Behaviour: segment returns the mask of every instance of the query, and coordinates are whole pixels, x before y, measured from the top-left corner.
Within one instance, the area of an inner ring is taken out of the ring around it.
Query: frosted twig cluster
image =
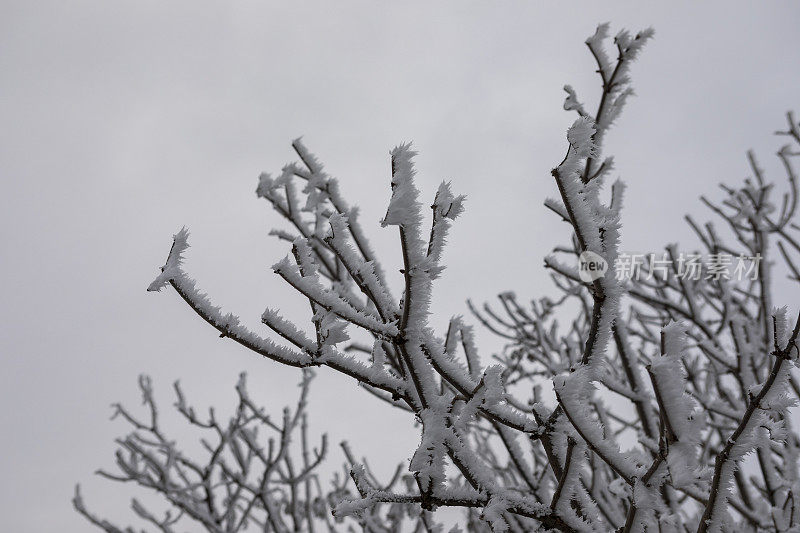
[[[139,384],[147,416],[143,420],[118,403],[114,405],[114,417],[122,418],[134,430],[119,441],[115,459],[118,472],[98,471],[100,476],[114,481],[134,483],[161,496],[175,509],[160,515],[138,499],[132,500],[132,509],[137,516],[163,533],[181,532],[189,520],[209,533],[234,533],[242,531],[332,531],[346,522],[331,516],[330,505],[354,494],[349,473],[356,465],[365,481],[386,490],[408,481],[399,468],[387,484],[381,486],[364,461],[357,463],[348,445],[342,444],[346,460],[343,474],[337,474],[332,481],[320,480],[319,467],[328,456],[328,438],[323,434],[318,445],[313,447],[308,428],[307,402],[314,371],[304,369],[297,403],[293,409],[285,408],[280,417],[274,418],[254,402],[246,387],[246,375],[242,374],[236,386],[237,399],[232,416],[223,424],[213,406],[202,416],[188,402],[179,383],[175,383],[175,410],[192,427],[201,433],[200,443],[204,453],[201,459],[181,447],[167,434],[155,400],[150,377],[140,376]],[[364,519],[389,523],[399,530],[431,518],[413,506],[397,503],[370,508]],[[80,487],[76,487],[73,503],[77,510],[93,524],[110,533],[135,533],[134,527],[123,528],[93,514],[84,503]]]
[[[175,384],[177,412],[191,425],[203,431],[202,446],[206,454],[205,460],[193,459],[177,446],[164,431],[149,377],[140,376],[139,384],[148,414],[146,419],[138,418],[122,405],[115,405],[115,417],[121,417],[133,427],[133,433],[117,441],[116,465],[120,472],[111,473],[100,470],[99,474],[111,480],[132,482],[161,494],[179,512],[158,517],[138,500],[133,500],[133,510],[141,518],[165,532],[176,531],[176,526],[185,514],[209,531],[227,532],[242,531],[252,523],[266,529],[268,523],[274,531],[287,531],[282,510],[286,505],[290,508],[288,514],[295,527],[302,526],[314,517],[314,499],[311,495],[315,488],[319,499],[319,483],[313,472],[327,454],[327,440],[324,436],[318,448],[311,449],[307,437],[305,408],[310,379],[310,370],[301,384],[302,391],[295,410],[285,409],[281,420],[275,421],[254,404],[247,391],[244,374],[237,385],[238,404],[232,417],[226,422],[221,421],[212,407],[206,415],[200,415],[187,403],[179,383]],[[78,488],[73,502],[77,509],[93,523],[110,532],[135,531],[120,528],[91,514],[85,506]],[[301,435],[302,449],[299,462],[289,451],[296,433]],[[264,431],[272,434],[265,444],[261,435]],[[300,505],[299,491],[306,496],[305,505]]]
[[[429,310],[433,284],[443,271],[443,249],[450,226],[463,210],[464,199],[442,182],[428,211],[423,208],[415,182],[414,151],[406,144],[391,151],[391,198],[381,225],[393,227],[402,253],[402,294],[392,295],[386,271],[368,243],[354,207],[343,200],[338,183],[298,139],[292,145],[300,161],[285,166],[279,176],[261,175],[257,191],[291,226],[272,233],[291,244],[291,253],[272,268],[309,303],[309,326],[292,323],[271,307],[260,317],[272,336],[252,331],[214,305],[182,267],[189,232],[176,233],[166,264],[148,290],[172,286],[193,310],[222,335],[273,361],[300,368],[323,367],[345,374],[379,400],[414,415],[421,439],[407,466],[406,483],[383,486],[347,450],[353,491],[331,503],[334,518],[354,520],[366,531],[401,531],[396,508],[416,518],[416,528],[439,532],[434,511],[444,506],[464,509],[464,525],[471,531],[715,531],[800,531],[800,486],[797,473],[798,440],[788,413],[800,393],[791,371],[798,358],[800,323],[774,307],[769,260],[760,262],[758,276],[745,282],[713,276],[690,280],[678,275],[677,246],[667,246],[669,269],[642,264],[645,275],[624,282],[610,269],[586,282],[574,264],[587,253],[613,264],[618,255],[623,186],[618,180],[610,188],[610,201],[603,201],[603,187],[613,169],[613,159],[602,155],[603,139],[632,93],[628,70],[652,34],[651,29],[633,35],[623,30],[610,40],[606,24],[586,41],[602,83],[598,104],[591,112],[569,85],[564,108],[579,115],[568,131],[566,153],[552,173],[559,196],[544,203],[566,223],[571,239],[544,260],[561,295],[522,304],[511,292],[500,296],[501,311],[488,305],[473,309],[477,319],[508,344],[488,367],[478,353],[471,329],[461,317],[452,318],[444,332],[433,329]],[[800,146],[797,122],[789,114],[786,134],[792,143],[778,152],[790,184],[778,208],[772,200],[778,190],[749,156],[754,177],[739,188],[725,188],[726,198],[719,204],[704,200],[724,222],[724,230],[689,219],[707,253],[771,257],[776,246],[793,283],[798,282],[797,178],[791,161]],[[219,512],[190,515],[210,531],[228,531]],[[314,526],[311,519],[293,521],[296,532]],[[293,494],[286,505],[296,509],[301,498]],[[263,531],[282,531],[266,519]],[[613,41],[614,58],[605,49]]]

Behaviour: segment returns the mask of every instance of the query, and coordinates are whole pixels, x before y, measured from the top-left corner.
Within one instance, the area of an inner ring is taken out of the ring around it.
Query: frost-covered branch
[[[594,118],[579,104],[575,90],[568,86],[565,107],[578,113],[566,159],[553,172],[562,198],[548,200],[545,205],[573,229],[569,246],[558,246],[545,263],[562,295],[558,299],[542,298],[525,307],[511,292],[499,295],[499,310],[487,305],[473,311],[481,322],[509,343],[502,361],[514,386],[554,378],[557,403],[539,440],[552,464],[560,459],[546,449],[557,436],[562,415],[589,450],[590,487],[597,487],[597,478],[611,480],[612,494],[589,490],[594,500],[607,506],[603,514],[624,532],[652,528],[707,531],[789,531],[797,528],[800,511],[796,506],[799,439],[788,410],[800,397],[800,386],[785,360],[793,342],[782,317],[787,311],[775,310],[774,272],[783,272],[797,288],[798,240],[796,157],[800,152],[798,125],[790,112],[787,129],[778,133],[792,141],[777,152],[786,177],[785,193],[760,167],[752,152],[745,159],[753,176],[740,187],[722,186],[723,200],[701,199],[723,225],[686,218],[703,249],[685,250],[671,243],[660,253],[642,254],[635,265],[615,247],[617,217],[621,209],[622,186],[614,184],[607,210],[599,203],[594,173],[584,173],[593,145]],[[598,255],[610,265],[606,274],[587,280],[573,264],[583,260],[587,251]],[[590,42],[605,81],[614,70],[602,67],[607,61]],[[617,438],[635,439],[635,447],[621,453]],[[634,420],[618,414],[627,403]],[[589,180],[568,179],[564,169]],[[610,234],[601,224],[613,221]],[[623,513],[625,523],[614,522]],[[567,328],[558,323],[568,317]]]
[[[143,419],[120,404],[114,404],[114,416],[124,419],[134,431],[116,442],[119,447],[115,455],[117,472],[101,470],[97,473],[108,480],[132,483],[147,491],[160,495],[169,506],[160,517],[135,497],[130,505],[137,517],[158,531],[169,533],[189,529],[223,533],[246,531],[345,531],[366,521],[382,530],[396,531],[422,522],[421,512],[412,508],[384,505],[373,506],[368,515],[357,520],[332,517],[332,508],[358,491],[348,476],[334,478],[330,483],[320,480],[319,467],[329,454],[327,437],[323,434],[318,445],[312,445],[307,422],[307,399],[313,374],[305,369],[300,386],[300,394],[294,409],[285,408],[280,417],[274,418],[254,402],[247,389],[244,373],[236,386],[237,400],[231,417],[223,424],[213,407],[202,416],[188,402],[179,383],[175,384],[175,411],[189,426],[202,434],[200,441],[205,456],[182,449],[181,442],[169,437],[163,428],[150,379],[143,375],[139,382],[147,415]],[[110,533],[132,533],[140,529],[120,527],[90,512],[83,500],[80,487],[76,487],[73,503],[77,511],[95,526]],[[374,480],[367,467],[357,461],[344,443],[347,469],[359,468]],[[399,468],[394,477],[382,490],[391,490],[403,481]]]
[[[308,503],[323,494],[313,470],[321,459],[307,444],[305,415],[292,414],[278,425],[241,400],[252,421],[282,435],[268,450],[210,420],[201,422],[180,399],[180,410],[194,425],[219,433],[221,441],[207,448],[216,458],[236,442],[235,462],[221,462],[223,483],[215,485],[208,476],[188,485],[197,465],[170,451],[169,462],[149,448],[161,437],[123,439],[118,464],[126,476],[160,492],[187,517],[210,528],[237,522],[228,515],[263,511],[263,530],[311,530],[324,515],[328,529],[352,519],[366,531],[399,531],[405,516],[420,530],[438,531],[434,511],[440,507],[462,507],[470,531],[793,531],[800,528],[800,506],[797,461],[800,443],[788,410],[800,396],[800,387],[788,363],[797,361],[797,326],[790,328],[784,311],[776,311],[773,271],[783,271],[794,288],[800,281],[800,235],[795,160],[800,151],[800,128],[792,114],[787,115],[786,145],[777,152],[787,183],[780,186],[761,169],[753,153],[746,158],[752,177],[739,186],[722,186],[723,200],[701,198],[718,222],[687,221],[697,237],[699,250],[667,245],[662,253],[642,254],[636,262],[621,251],[620,233],[625,187],[618,179],[605,189],[614,169],[612,157],[603,154],[604,140],[632,94],[630,68],[654,32],[620,32],[611,40],[605,23],[586,42],[601,81],[596,106],[582,103],[577,90],[567,84],[564,108],[578,115],[566,133],[565,155],[551,173],[557,195],[544,203],[566,225],[567,237],[544,261],[558,294],[525,303],[512,292],[501,294],[498,306],[468,304],[476,319],[507,346],[491,358],[479,352],[470,326],[458,316],[437,332],[429,314],[434,283],[444,274],[445,241],[466,200],[443,181],[428,212],[423,208],[412,147],[404,143],[390,152],[391,197],[382,224],[397,242],[403,263],[386,269],[368,242],[356,209],[346,202],[336,181],[299,139],[292,144],[299,161],[285,165],[277,177],[261,174],[256,191],[290,227],[271,232],[291,250],[273,269],[311,308],[308,323],[292,322],[271,306],[260,317],[266,332],[253,331],[215,305],[183,268],[188,232],[178,231],[165,264],[149,291],[171,286],[189,306],[222,335],[273,361],[298,368],[322,367],[347,375],[383,403],[414,415],[420,440],[403,474],[382,485],[346,445],[347,468],[321,505]],[[277,501],[230,469],[252,461],[275,473],[281,496]],[[286,433],[301,431],[302,464],[282,451]],[[143,422],[121,409],[120,415],[142,433],[157,428],[157,412],[151,401],[151,422]],[[173,517],[159,518],[137,505],[134,510],[145,521],[167,532]],[[89,513],[76,495],[76,506],[96,526],[112,528]],[[738,276],[725,275],[724,258],[737,258]],[[164,480],[193,488],[172,496]],[[254,503],[228,510],[234,498],[247,498]],[[227,500],[212,496],[224,486]],[[396,282],[402,287],[397,297],[389,287]]]
[[[260,524],[270,524],[275,531],[295,530],[304,524],[312,529],[313,523],[326,520],[325,503],[326,494],[307,492],[317,502],[307,507],[298,495],[301,488],[312,486],[316,470],[327,454],[327,438],[323,435],[319,445],[311,450],[306,425],[306,400],[311,379],[310,371],[304,371],[300,395],[294,410],[286,409],[278,420],[274,420],[255,404],[248,393],[244,373],[237,385],[237,403],[232,416],[225,422],[221,421],[212,407],[204,417],[189,405],[179,384],[175,383],[176,411],[186,423],[204,435],[200,441],[206,456],[196,457],[179,448],[177,442],[168,436],[163,427],[149,377],[142,376],[139,383],[147,413],[146,418],[140,418],[119,403],[114,405],[114,416],[125,420],[134,430],[125,437],[117,440],[118,448],[114,458],[118,472],[98,471],[101,476],[113,481],[130,482],[163,497],[170,505],[162,520],[136,499],[131,503],[135,514],[161,531],[173,531],[190,520],[205,531],[226,532],[244,531]],[[74,503],[77,510],[94,524],[109,532],[124,531],[104,520],[98,519],[87,510],[77,487]],[[302,446],[302,453],[297,453],[298,437]]]

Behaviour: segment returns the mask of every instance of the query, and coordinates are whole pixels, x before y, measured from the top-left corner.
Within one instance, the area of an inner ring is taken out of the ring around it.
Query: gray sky
[[[5,282],[0,308],[0,509],[7,532],[84,531],[89,528],[69,507],[73,484],[81,480],[89,506],[112,517],[120,515],[127,492],[90,475],[95,468],[112,463],[112,439],[127,428],[107,421],[112,400],[137,405],[136,375],[151,373],[166,409],[172,380],[180,377],[197,405],[230,405],[237,373],[248,369],[253,394],[275,410],[294,398],[297,373],[261,359],[218,337],[171,292],[151,294],[144,292],[166,257],[172,233],[185,224],[192,232],[187,269],[218,302],[255,327],[265,306],[279,306],[303,320],[306,306],[268,269],[287,249],[265,234],[278,220],[254,194],[258,173],[275,172],[293,157],[289,142],[300,134],[336,177],[351,203],[362,205],[362,219],[388,270],[399,260],[395,233],[377,227],[388,200],[388,150],[402,141],[415,141],[420,184],[430,198],[441,179],[452,179],[455,191],[469,195],[467,211],[451,233],[446,272],[436,288],[434,310],[443,327],[448,316],[466,312],[465,297],[482,301],[507,288],[530,297],[549,292],[541,257],[567,232],[540,204],[556,193],[548,172],[563,156],[565,130],[574,117],[561,110],[564,83],[573,83],[583,100],[594,101],[598,86],[591,58],[583,43],[598,22],[611,21],[613,29],[655,26],[656,36],[632,71],[637,93],[606,143],[629,187],[622,250],[655,252],[665,242],[692,243],[680,217],[684,212],[703,213],[696,195],[714,191],[717,180],[735,182],[747,173],[743,151],[755,147],[768,171],[779,171],[771,156],[780,143],[770,134],[782,126],[786,109],[800,110],[799,5],[788,2],[554,3],[526,2],[306,2],[6,1],[0,2],[0,204],[0,272]],[[413,452],[417,438],[407,419],[370,401],[347,380],[323,373],[312,393],[312,424],[337,442],[348,436],[359,453],[378,458],[384,471]],[[481,333],[484,358],[499,344]],[[786,304],[797,305],[797,294],[784,294]]]

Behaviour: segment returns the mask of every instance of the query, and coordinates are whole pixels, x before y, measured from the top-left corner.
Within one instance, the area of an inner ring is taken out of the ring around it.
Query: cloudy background
[[[469,196],[468,209],[453,229],[446,257],[449,267],[436,289],[434,311],[443,326],[448,316],[466,312],[465,297],[483,301],[508,288],[527,298],[550,292],[541,256],[567,233],[541,203],[555,192],[548,172],[563,156],[565,130],[573,117],[561,110],[563,83],[574,84],[583,100],[594,101],[598,85],[590,55],[582,43],[600,21],[635,30],[652,25],[658,34],[632,70],[637,94],[606,143],[629,187],[622,250],[651,251],[668,242],[693,243],[680,218],[684,212],[702,213],[697,194],[714,193],[717,180],[737,181],[747,173],[744,150],[755,147],[768,171],[780,171],[772,155],[781,142],[770,134],[784,124],[783,112],[800,108],[800,6],[790,2],[610,3],[471,2],[309,2],[4,1],[0,2],[0,269],[0,512],[4,532],[83,531],[90,529],[69,507],[74,483],[81,481],[90,507],[111,517],[125,516],[126,489],[95,478],[92,470],[112,464],[113,438],[126,430],[124,424],[107,421],[112,400],[137,405],[136,375],[152,374],[164,407],[168,406],[171,382],[179,377],[197,405],[230,405],[238,372],[248,370],[254,396],[275,410],[294,398],[299,373],[258,358],[218,336],[171,293],[144,292],[166,257],[172,233],[186,224],[192,232],[187,269],[217,301],[255,327],[265,306],[280,306],[301,320],[306,306],[268,268],[287,251],[266,232],[279,221],[253,193],[260,171],[276,172],[293,157],[289,142],[300,134],[335,176],[350,201],[361,206],[366,228],[388,269],[399,265],[395,232],[377,226],[388,199],[388,149],[405,140],[415,141],[421,188],[431,197],[441,179],[453,179],[454,189]],[[384,473],[412,453],[417,441],[406,417],[374,403],[347,380],[322,372],[311,397],[312,425],[336,442],[346,437]],[[500,345],[480,331],[484,358]],[[796,306],[800,295],[783,292],[784,302]]]

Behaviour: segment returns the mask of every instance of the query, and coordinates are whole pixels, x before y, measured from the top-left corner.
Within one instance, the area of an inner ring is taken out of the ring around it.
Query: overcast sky
[[[527,298],[551,293],[541,257],[567,233],[541,203],[556,192],[548,172],[563,156],[565,130],[574,117],[561,110],[564,83],[574,84],[582,99],[593,103],[599,86],[584,40],[602,20],[634,30],[653,25],[657,35],[632,70],[637,95],[607,141],[608,152],[616,155],[617,172],[629,185],[622,250],[657,251],[665,242],[693,243],[680,218],[684,212],[704,214],[696,196],[714,192],[717,181],[735,182],[747,174],[744,150],[755,147],[768,171],[780,170],[772,155],[781,142],[770,134],[782,126],[786,109],[800,110],[800,9],[796,2],[568,2],[382,2],[0,1],[0,7],[0,271],[4,283],[0,307],[0,513],[5,532],[88,531],[69,505],[73,484],[81,481],[90,507],[113,518],[124,514],[125,489],[94,478],[93,469],[111,464],[114,437],[127,430],[123,424],[107,421],[112,400],[138,405],[136,377],[142,371],[152,375],[166,409],[172,381],[180,377],[198,405],[231,405],[237,373],[248,370],[254,395],[276,411],[295,397],[298,372],[262,360],[218,336],[171,293],[145,293],[168,251],[172,234],[184,224],[192,230],[187,269],[217,301],[255,327],[265,306],[281,307],[302,320],[306,306],[268,268],[287,251],[266,232],[279,221],[253,193],[260,171],[276,172],[294,157],[289,142],[299,134],[339,180],[344,194],[362,209],[362,220],[389,271],[400,263],[395,233],[376,224],[388,201],[388,151],[400,141],[415,142],[420,184],[430,199],[441,179],[452,179],[455,191],[468,194],[467,211],[451,233],[447,270],[436,288],[434,312],[442,327],[451,314],[466,313],[465,298],[483,301],[508,288]],[[347,436],[359,453],[378,458],[380,472],[413,453],[417,439],[408,419],[372,402],[350,382],[323,372],[311,396],[312,425],[338,442]],[[480,331],[485,358],[501,345]],[[782,293],[783,303],[797,305],[799,295]]]

